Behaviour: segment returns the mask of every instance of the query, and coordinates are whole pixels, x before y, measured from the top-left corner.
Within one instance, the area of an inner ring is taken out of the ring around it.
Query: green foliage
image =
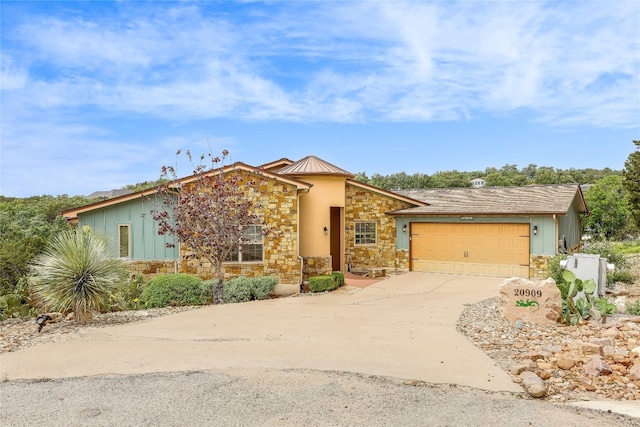
[[[36,308],[32,307],[30,294],[26,280],[22,280],[13,292],[2,296],[0,296],[0,321],[10,318],[25,318],[34,317],[38,314]]]
[[[569,325],[574,325],[583,319],[588,319],[590,315],[589,311],[594,302],[593,297],[596,290],[596,285],[594,281],[590,279],[584,282],[576,277],[574,273],[568,270],[564,270],[562,274],[562,281],[556,283],[561,293],[562,303],[562,313],[561,317],[564,322]]]
[[[251,278],[252,284],[252,299],[259,300],[265,299],[269,297],[273,291],[278,281],[276,277],[265,276],[263,277],[259,277]]]
[[[616,304],[609,303],[608,299],[603,297],[596,300],[593,305],[600,313],[604,323],[606,320],[606,316],[610,314],[615,314],[617,310]]]
[[[584,194],[585,200],[590,211],[590,215],[584,218],[583,226],[586,231],[591,232],[594,236],[606,239],[616,239],[624,237],[629,228],[631,213],[629,209],[629,204],[627,194],[623,186],[623,179],[621,176],[611,175],[600,180],[586,190]]]
[[[73,311],[78,319],[86,320],[91,318],[92,312],[109,303],[118,288],[125,282],[128,275],[128,269],[122,260],[112,258],[108,237],[86,229],[77,231],[70,230],[58,234],[47,247],[42,255],[38,256],[32,265],[33,274],[31,281],[33,289],[47,308],[56,311],[64,312]]]
[[[338,282],[335,275],[326,275],[324,276],[315,276],[309,278],[309,288],[311,292],[316,292],[331,291],[338,288]]]
[[[268,276],[260,277],[251,277],[239,276],[224,283],[224,292],[225,302],[230,303],[244,302],[254,300],[260,300],[268,298],[271,294],[277,282],[277,278]]]
[[[108,306],[102,308],[103,313],[107,311],[111,312],[115,311],[136,310],[140,309],[142,305],[142,295],[145,285],[144,276],[140,275],[130,278],[127,282],[117,289]]]
[[[640,315],[640,300],[637,301],[633,303],[628,303],[626,306],[626,312],[631,315]]]
[[[29,272],[29,265],[37,255],[41,254],[51,238],[60,232],[71,228],[59,214],[62,210],[86,204],[88,200],[82,197],[71,197],[65,195],[57,197],[41,196],[26,198],[11,198],[0,196],[0,295],[12,293],[20,280],[26,278]]]
[[[226,303],[235,303],[246,302],[251,300],[251,289],[250,278],[243,276],[239,276],[224,283],[224,299]]]
[[[567,254],[559,254],[549,260],[548,267],[548,272],[547,276],[555,280],[556,283],[559,283],[563,281],[563,276],[564,269],[562,269],[560,265],[560,261],[567,259]]]
[[[630,263],[626,256],[619,250],[619,246],[613,243],[604,241],[591,241],[583,245],[581,252],[589,254],[598,254],[609,262],[615,264],[615,271],[607,273],[607,284],[613,284],[617,282],[631,283],[635,280],[635,276],[632,274]]]
[[[129,184],[121,188],[132,192],[136,192],[145,190],[159,186],[164,184],[168,180],[161,178],[154,181],[146,181],[135,184]]]
[[[331,273],[333,274],[332,275],[337,284],[337,287],[341,287],[344,286],[345,282],[344,273],[343,273],[339,271],[335,271]]]
[[[628,157],[625,163],[625,168],[623,172],[623,185],[628,195],[628,202],[630,207],[632,219],[636,227],[640,230],[640,140],[634,140],[633,142],[637,148]]]
[[[622,254],[627,255],[631,255],[640,254],[640,241],[636,240],[637,241],[628,241],[618,242],[612,243],[616,251]]]
[[[207,303],[207,296],[203,295],[201,283],[203,281],[198,277],[185,274],[167,274],[165,275],[159,275],[151,279],[142,294],[142,299],[147,307],[151,308],[171,306],[180,306],[201,305]]]

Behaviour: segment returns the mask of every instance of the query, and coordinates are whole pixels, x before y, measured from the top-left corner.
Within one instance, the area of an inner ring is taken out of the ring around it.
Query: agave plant
[[[100,305],[108,302],[119,288],[127,279],[128,271],[123,261],[113,257],[109,239],[106,235],[96,234],[87,228],[80,230],[65,231],[56,236],[41,255],[32,264],[31,284],[33,289],[47,308],[56,311],[65,312],[74,311],[77,320],[86,321],[92,319],[92,312],[99,309]]]

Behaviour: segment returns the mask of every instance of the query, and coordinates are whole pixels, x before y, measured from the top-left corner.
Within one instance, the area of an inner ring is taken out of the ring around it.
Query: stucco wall
[[[408,251],[396,248],[396,222],[395,218],[385,214],[386,212],[408,208],[414,205],[371,191],[347,183],[345,198],[345,249],[346,257],[352,268],[383,267],[405,270],[409,268],[408,261]],[[377,240],[375,245],[355,245],[355,229],[354,222],[375,222],[377,230]]]
[[[323,176],[303,176],[298,178],[313,185],[310,192],[300,194],[300,255],[304,257],[322,257],[330,255],[330,240],[324,232],[324,227],[330,228],[330,207],[345,207],[345,177]]]

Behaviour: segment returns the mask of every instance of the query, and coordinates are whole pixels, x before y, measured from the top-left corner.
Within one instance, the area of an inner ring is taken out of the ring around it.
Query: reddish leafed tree
[[[193,167],[193,175],[183,179],[178,178],[176,169],[171,166],[163,166],[161,176],[168,181],[158,190],[164,204],[152,210],[152,215],[158,224],[159,235],[172,234],[197,258],[205,258],[210,262],[216,272],[217,278],[212,288],[213,301],[217,304],[224,303],[224,293],[223,289],[224,271],[223,263],[232,255],[241,249],[245,233],[249,227],[262,222],[256,212],[260,207],[244,194],[254,193],[250,190],[256,187],[256,182],[230,166],[225,167],[224,162],[229,153],[224,149],[222,158],[213,156],[211,152],[207,155],[201,155],[197,164],[188,150],[184,153]],[[179,149],[177,156],[182,155]]]

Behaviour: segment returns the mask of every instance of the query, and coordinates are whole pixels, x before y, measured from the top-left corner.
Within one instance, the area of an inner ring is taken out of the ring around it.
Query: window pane
[[[263,248],[262,244],[256,245],[245,244],[242,248],[242,262],[249,262],[262,261],[263,255],[262,257]]]
[[[376,244],[376,223],[372,222],[367,223],[355,223],[355,243],[360,245],[371,244]]]
[[[231,262],[235,263],[242,262],[254,262],[263,260],[263,244],[262,227],[259,225],[250,225],[244,233],[241,246],[236,248],[226,257],[225,262]]]
[[[119,234],[118,238],[119,244],[119,257],[130,257],[129,246],[129,226],[125,225],[119,225]]]

